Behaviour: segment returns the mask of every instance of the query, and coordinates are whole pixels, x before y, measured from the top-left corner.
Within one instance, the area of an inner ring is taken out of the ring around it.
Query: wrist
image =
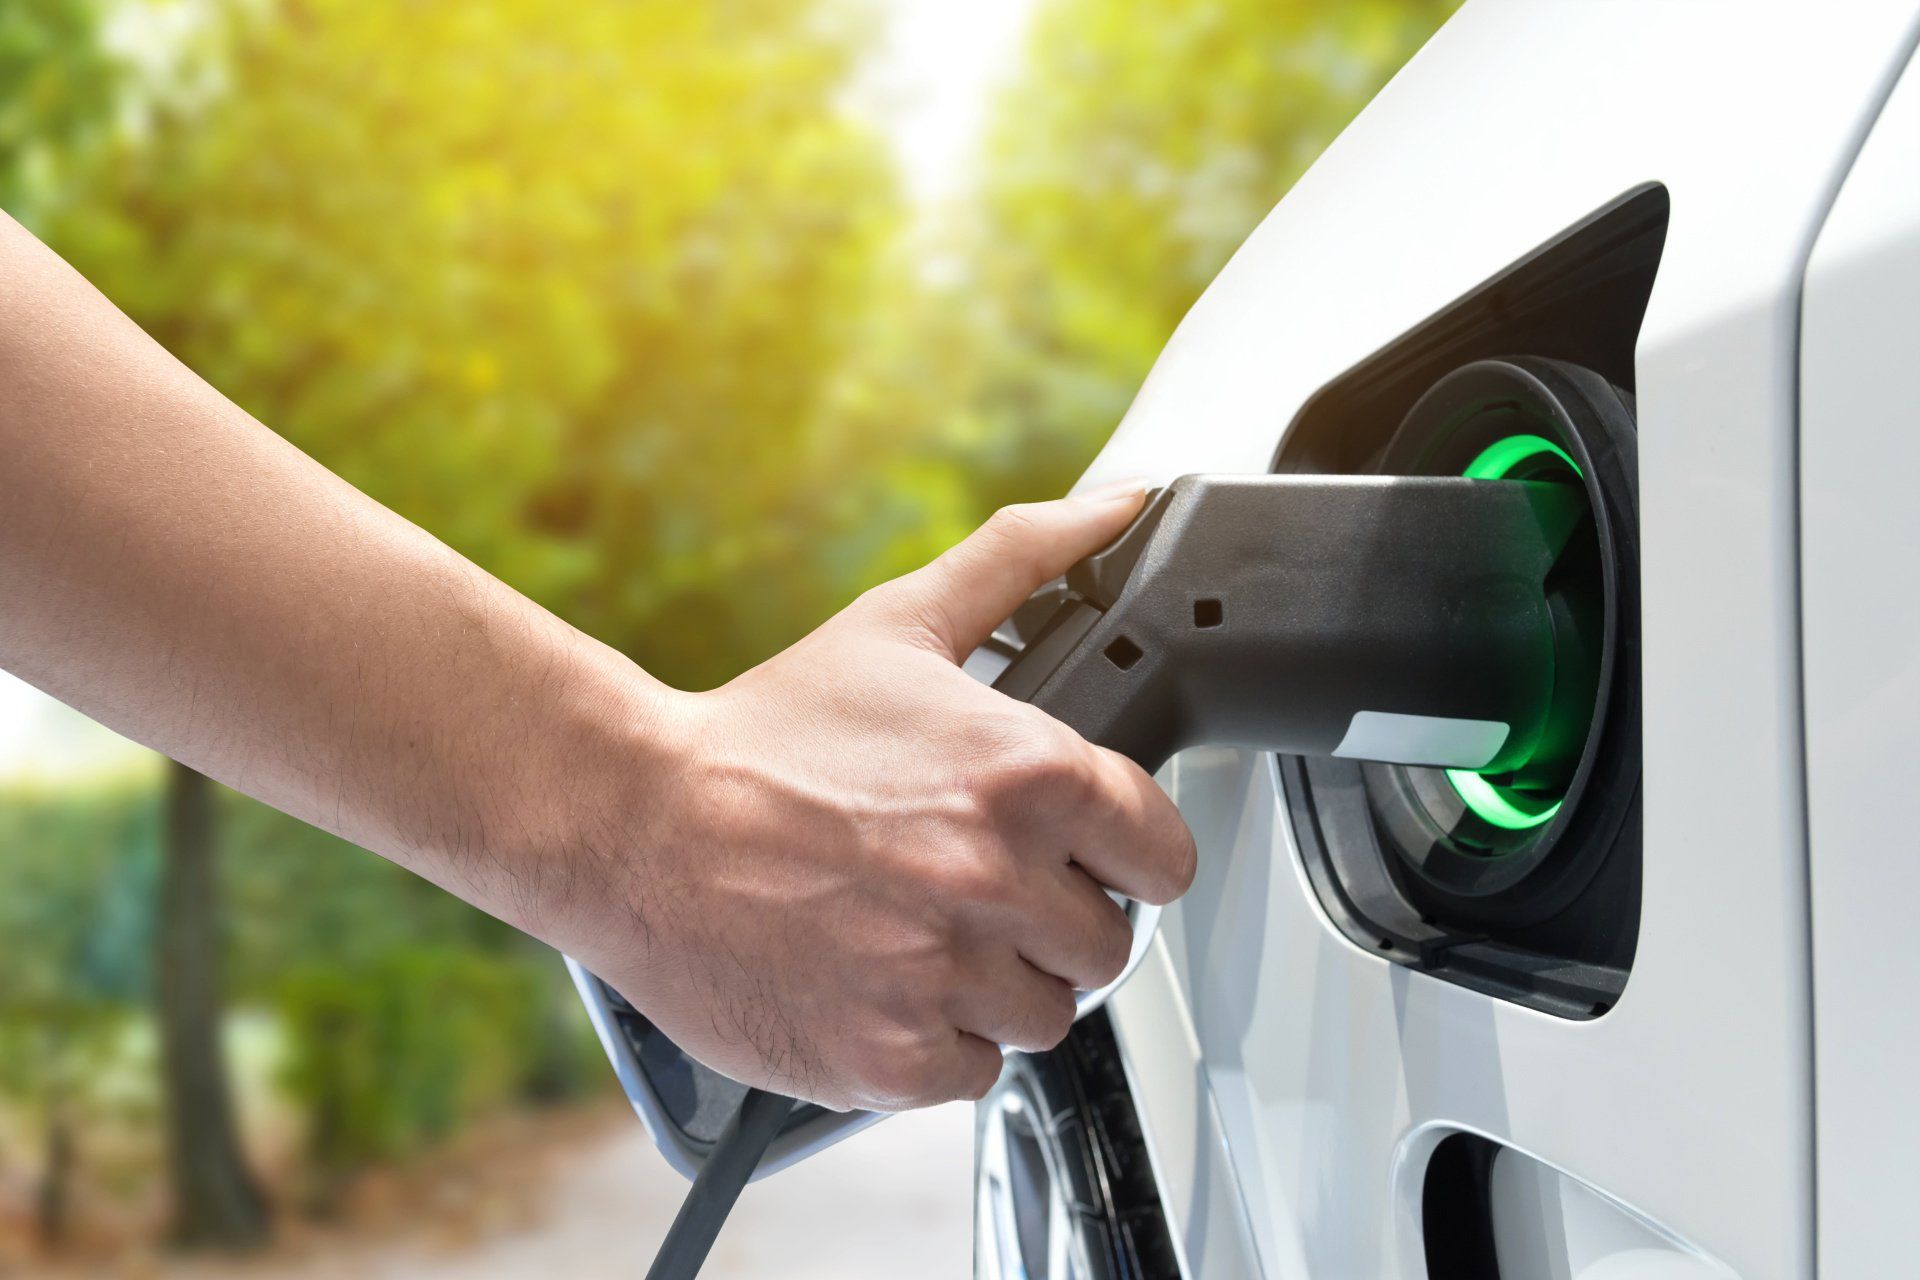
[[[669,845],[665,814],[685,772],[692,696],[661,683],[619,653],[575,631],[566,680],[541,696],[547,722],[525,742],[503,744],[518,761],[512,790],[521,797],[520,815],[490,804],[506,831],[490,843],[501,850],[505,883],[495,902],[480,904],[512,925],[574,955],[591,956],[643,942],[646,924],[636,908],[647,897],[637,891],[651,877],[653,863]]]

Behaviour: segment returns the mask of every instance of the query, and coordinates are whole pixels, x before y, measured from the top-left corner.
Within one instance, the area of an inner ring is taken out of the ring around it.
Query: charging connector
[[[1206,744],[1497,773],[1518,769],[1555,735],[1551,714],[1560,637],[1543,588],[1585,507],[1578,490],[1561,484],[1462,477],[1194,476],[1156,492],[1132,528],[1066,575],[1066,594],[1049,620],[995,682],[995,688],[1040,706],[1093,741],[1124,753],[1151,771],[1183,747]]]

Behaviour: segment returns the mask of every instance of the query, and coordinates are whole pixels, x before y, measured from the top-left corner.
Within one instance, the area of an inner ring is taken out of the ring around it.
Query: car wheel
[[[1046,1054],[1011,1054],[1001,1079],[977,1110],[975,1222],[975,1280],[1177,1280],[1179,1269],[1112,1032],[1104,1013],[1083,1019],[1062,1046]]]

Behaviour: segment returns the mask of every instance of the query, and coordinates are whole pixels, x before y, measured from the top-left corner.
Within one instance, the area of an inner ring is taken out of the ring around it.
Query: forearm
[[[551,896],[519,892],[520,880],[560,873],[579,812],[603,810],[610,797],[582,793],[620,785],[636,793],[643,779],[602,779],[595,760],[645,761],[664,691],[624,658],[582,635],[317,465],[194,376],[9,219],[0,231],[0,664],[123,733],[300,817],[391,857],[528,927]]]

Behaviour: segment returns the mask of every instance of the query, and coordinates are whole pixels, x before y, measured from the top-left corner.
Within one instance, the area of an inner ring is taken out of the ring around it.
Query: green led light
[[[1467,770],[1446,769],[1446,777],[1469,809],[1485,822],[1506,830],[1523,831],[1548,823],[1561,808],[1561,800],[1548,800],[1516,789],[1498,786],[1479,774]],[[1552,441],[1537,435],[1516,435],[1495,441],[1468,463],[1461,473],[1467,478],[1497,480],[1527,474],[1533,464],[1553,457],[1581,475],[1579,466],[1564,449]]]
[[[1563,448],[1546,438],[1534,435],[1519,435],[1501,439],[1486,448],[1462,470],[1463,477],[1478,479],[1501,479],[1509,477],[1523,464],[1546,455],[1557,457],[1580,475],[1580,467]]]
[[[1478,774],[1464,770],[1450,769],[1445,771],[1448,779],[1463,800],[1474,813],[1490,824],[1509,830],[1526,830],[1549,822],[1561,808],[1560,800],[1547,802],[1510,788],[1497,787]]]

